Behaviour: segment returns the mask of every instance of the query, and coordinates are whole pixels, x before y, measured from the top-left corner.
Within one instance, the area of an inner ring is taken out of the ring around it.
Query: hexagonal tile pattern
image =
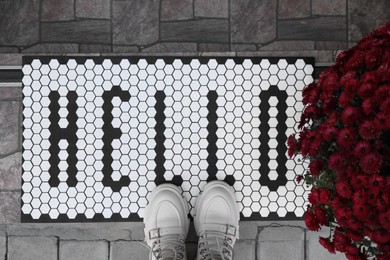
[[[141,58],[68,57],[54,58],[24,57],[23,64],[23,128],[22,221],[28,222],[138,220],[143,217],[149,194],[158,184],[170,182],[182,187],[184,197],[188,200],[192,215],[197,196],[207,182],[217,179],[225,181],[234,187],[242,219],[297,219],[303,216],[310,187],[295,184],[294,180],[297,174],[302,174],[306,167],[299,156],[289,160],[286,145],[287,136],[295,131],[303,108],[301,93],[303,87],[313,81],[313,59],[307,58]]]

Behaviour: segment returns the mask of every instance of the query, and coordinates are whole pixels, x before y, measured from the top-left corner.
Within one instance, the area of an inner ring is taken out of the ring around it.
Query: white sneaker
[[[226,183],[222,181],[211,181],[205,185],[204,189],[197,199],[195,207],[194,223],[197,234],[199,236],[197,260],[233,260],[233,247],[236,241],[239,237],[239,208],[237,204],[234,189]]]
[[[186,260],[185,247],[185,240],[188,233],[190,222],[188,217],[189,209],[188,204],[182,195],[180,188],[172,184],[162,184],[157,187],[148,198],[149,202],[144,211],[144,221],[145,227],[144,231],[145,235],[145,240],[150,248],[151,249],[149,259],[154,260]]]

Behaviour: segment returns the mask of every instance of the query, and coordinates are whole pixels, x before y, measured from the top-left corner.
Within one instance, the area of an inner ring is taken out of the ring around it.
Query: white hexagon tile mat
[[[192,214],[196,198],[204,185],[209,181],[217,179],[225,181],[234,187],[243,220],[259,220],[302,219],[310,187],[294,182],[296,175],[304,172],[303,162],[299,156],[292,159],[288,159],[286,142],[287,136],[296,130],[303,106],[301,92],[304,86],[312,82],[313,58],[252,58],[126,57],[43,57],[25,56],[23,61],[23,151],[22,198],[22,222],[141,221],[149,194],[160,183],[171,182],[182,187],[184,197],[189,201]]]

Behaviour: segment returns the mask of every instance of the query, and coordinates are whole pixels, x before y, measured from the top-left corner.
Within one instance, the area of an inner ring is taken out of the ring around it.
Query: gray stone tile
[[[22,51],[24,53],[31,53],[36,54],[40,53],[47,54],[53,54],[53,53],[57,54],[61,54],[78,53],[78,46],[77,44],[67,43],[40,43],[42,44],[37,44],[31,47],[27,48]]]
[[[9,53],[5,54],[0,54],[0,65],[17,65],[21,66],[22,64],[22,54],[12,53]]]
[[[75,0],[76,2],[76,17],[86,18],[90,18],[109,19],[110,17],[111,8],[110,1],[108,0]]]
[[[185,42],[181,43],[179,42],[165,42],[163,43],[158,43],[149,47],[143,49],[142,52],[157,53],[162,52],[160,53],[173,52],[196,52],[197,50],[197,43]]]
[[[20,217],[21,219],[20,210],[21,206],[20,202],[21,198],[20,192],[10,191],[0,191],[0,224],[3,223],[20,223]]]
[[[194,4],[195,16],[198,17],[223,18],[228,18],[229,15],[228,0],[195,0]]]
[[[263,43],[268,42],[276,38],[277,8],[277,1],[271,0],[256,1],[240,0],[231,1],[231,9],[230,14],[231,18],[231,38],[233,43]]]
[[[198,51],[203,52],[223,52],[231,50],[229,44],[210,43],[200,43],[198,49]]]
[[[6,260],[6,255],[7,251],[6,249],[7,237],[4,235],[0,234],[0,260]]]
[[[66,259],[79,260],[91,259],[96,260],[108,260],[108,243],[105,241],[60,241],[59,248],[59,259],[64,260]]]
[[[44,42],[50,42],[75,43],[111,44],[110,24],[110,20],[77,20],[79,21],[61,22],[45,23],[41,23],[41,40]]]
[[[282,40],[306,40],[329,41],[342,41],[346,40],[346,17],[319,17],[299,19],[289,20],[280,20],[278,24],[278,38]]]
[[[36,43],[39,39],[39,0],[31,0],[27,1],[21,0],[16,0],[14,1],[0,1],[0,27],[2,31],[0,35],[0,45],[22,46]]]
[[[258,49],[261,50],[282,50],[280,51],[287,50],[314,50],[314,45],[315,47],[314,41],[277,41],[262,46]]]
[[[257,251],[257,259],[263,260],[300,260],[304,259],[304,240],[298,240],[296,241],[268,241],[258,242]]]
[[[112,19],[113,25],[113,43],[117,45],[146,45],[151,44],[157,41],[159,36],[159,1],[155,0],[146,1],[131,0],[127,1],[113,1],[113,15]]]
[[[22,98],[22,91],[21,87],[1,87],[0,90],[0,101],[5,100],[21,100]]]
[[[138,53],[139,51],[139,47],[135,46],[134,46],[114,45],[113,48],[113,52],[116,53]]]
[[[311,6],[310,0],[279,0],[278,11],[278,17],[279,19],[298,18],[308,17],[311,15],[310,4]]]
[[[345,259],[345,255],[339,252],[335,254],[333,254],[329,253],[326,249],[319,244],[319,238],[320,236],[324,237],[328,237],[329,235],[329,228],[326,229],[324,228],[319,232],[306,231],[306,260],[343,260]]]
[[[347,48],[347,43],[344,41],[317,41],[315,44],[315,48],[319,50],[343,50]]]
[[[111,46],[109,45],[90,44],[81,44],[79,49],[80,53],[107,53],[111,52]]]
[[[0,131],[0,155],[4,154],[8,154],[17,150],[18,146],[19,122],[18,122],[20,106],[20,102],[16,101],[0,101],[0,126],[1,124]]]
[[[261,229],[258,237],[258,241],[287,241],[304,240],[304,229],[300,227],[284,226],[274,226],[270,227],[265,227]]]
[[[112,242],[110,246],[110,258],[113,260],[133,260],[148,259],[149,253],[150,250],[147,248],[146,243],[145,243],[138,241],[118,241],[116,242]]]
[[[241,52],[242,51],[256,51],[257,49],[256,45],[254,44],[232,44],[231,49],[233,51]]]
[[[20,236],[24,235],[27,236],[54,236],[58,237],[62,240],[104,240],[108,241],[125,240],[144,240],[143,231],[144,226],[142,222],[108,222],[106,223],[35,223],[9,224],[7,227],[7,231],[9,235]],[[141,235],[137,235],[138,231]]]
[[[8,259],[17,260],[57,260],[57,238],[51,237],[30,236],[26,237],[20,236],[9,236],[8,239]]]
[[[228,29],[229,31],[228,20],[226,19],[200,19],[196,20],[192,20],[175,22],[165,22],[161,23],[161,41],[186,41],[191,42],[195,41],[202,42],[223,43],[227,43],[229,40]]]
[[[244,240],[238,239],[234,247],[234,259],[238,259],[255,260],[256,258],[256,242],[253,240]]]
[[[22,168],[21,164],[22,160],[22,156],[20,152],[14,154],[0,159],[0,190],[4,191],[7,190],[16,190],[20,189],[21,185],[21,174]]]
[[[41,3],[42,7],[41,16],[41,21],[64,21],[73,20],[75,15],[74,12],[74,0],[56,0],[55,2],[51,0],[42,0]]]
[[[346,6],[347,8],[346,0],[325,0],[327,1],[319,0],[312,0],[312,14],[315,15],[346,15]]]
[[[184,20],[193,18],[194,14],[193,13],[193,0],[161,0],[161,18],[160,16],[161,21]]]
[[[258,222],[252,221],[241,221],[239,224],[239,238],[245,240],[251,239],[255,239],[257,237],[258,229],[259,231],[257,224],[258,226]]]
[[[390,21],[390,1],[386,0],[367,1],[361,0],[348,1],[348,41],[353,42],[359,41],[362,37],[376,28],[380,25]]]
[[[0,47],[0,53],[18,53],[18,51],[19,51],[17,47]]]

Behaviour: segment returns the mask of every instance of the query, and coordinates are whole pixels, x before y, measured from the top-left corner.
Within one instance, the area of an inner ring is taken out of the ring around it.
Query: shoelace
[[[170,234],[172,235],[166,235],[153,239],[153,245],[150,252],[149,259],[150,260],[152,259],[153,255],[154,255],[156,259],[161,260],[169,259],[169,260],[173,259],[174,260],[183,260],[184,258],[184,249],[185,251],[184,242],[184,238],[179,235],[175,234]]]
[[[233,260],[233,250],[232,245],[233,237],[230,235],[223,232],[217,231],[206,231],[200,236],[198,246],[198,251],[202,257],[201,260]]]

